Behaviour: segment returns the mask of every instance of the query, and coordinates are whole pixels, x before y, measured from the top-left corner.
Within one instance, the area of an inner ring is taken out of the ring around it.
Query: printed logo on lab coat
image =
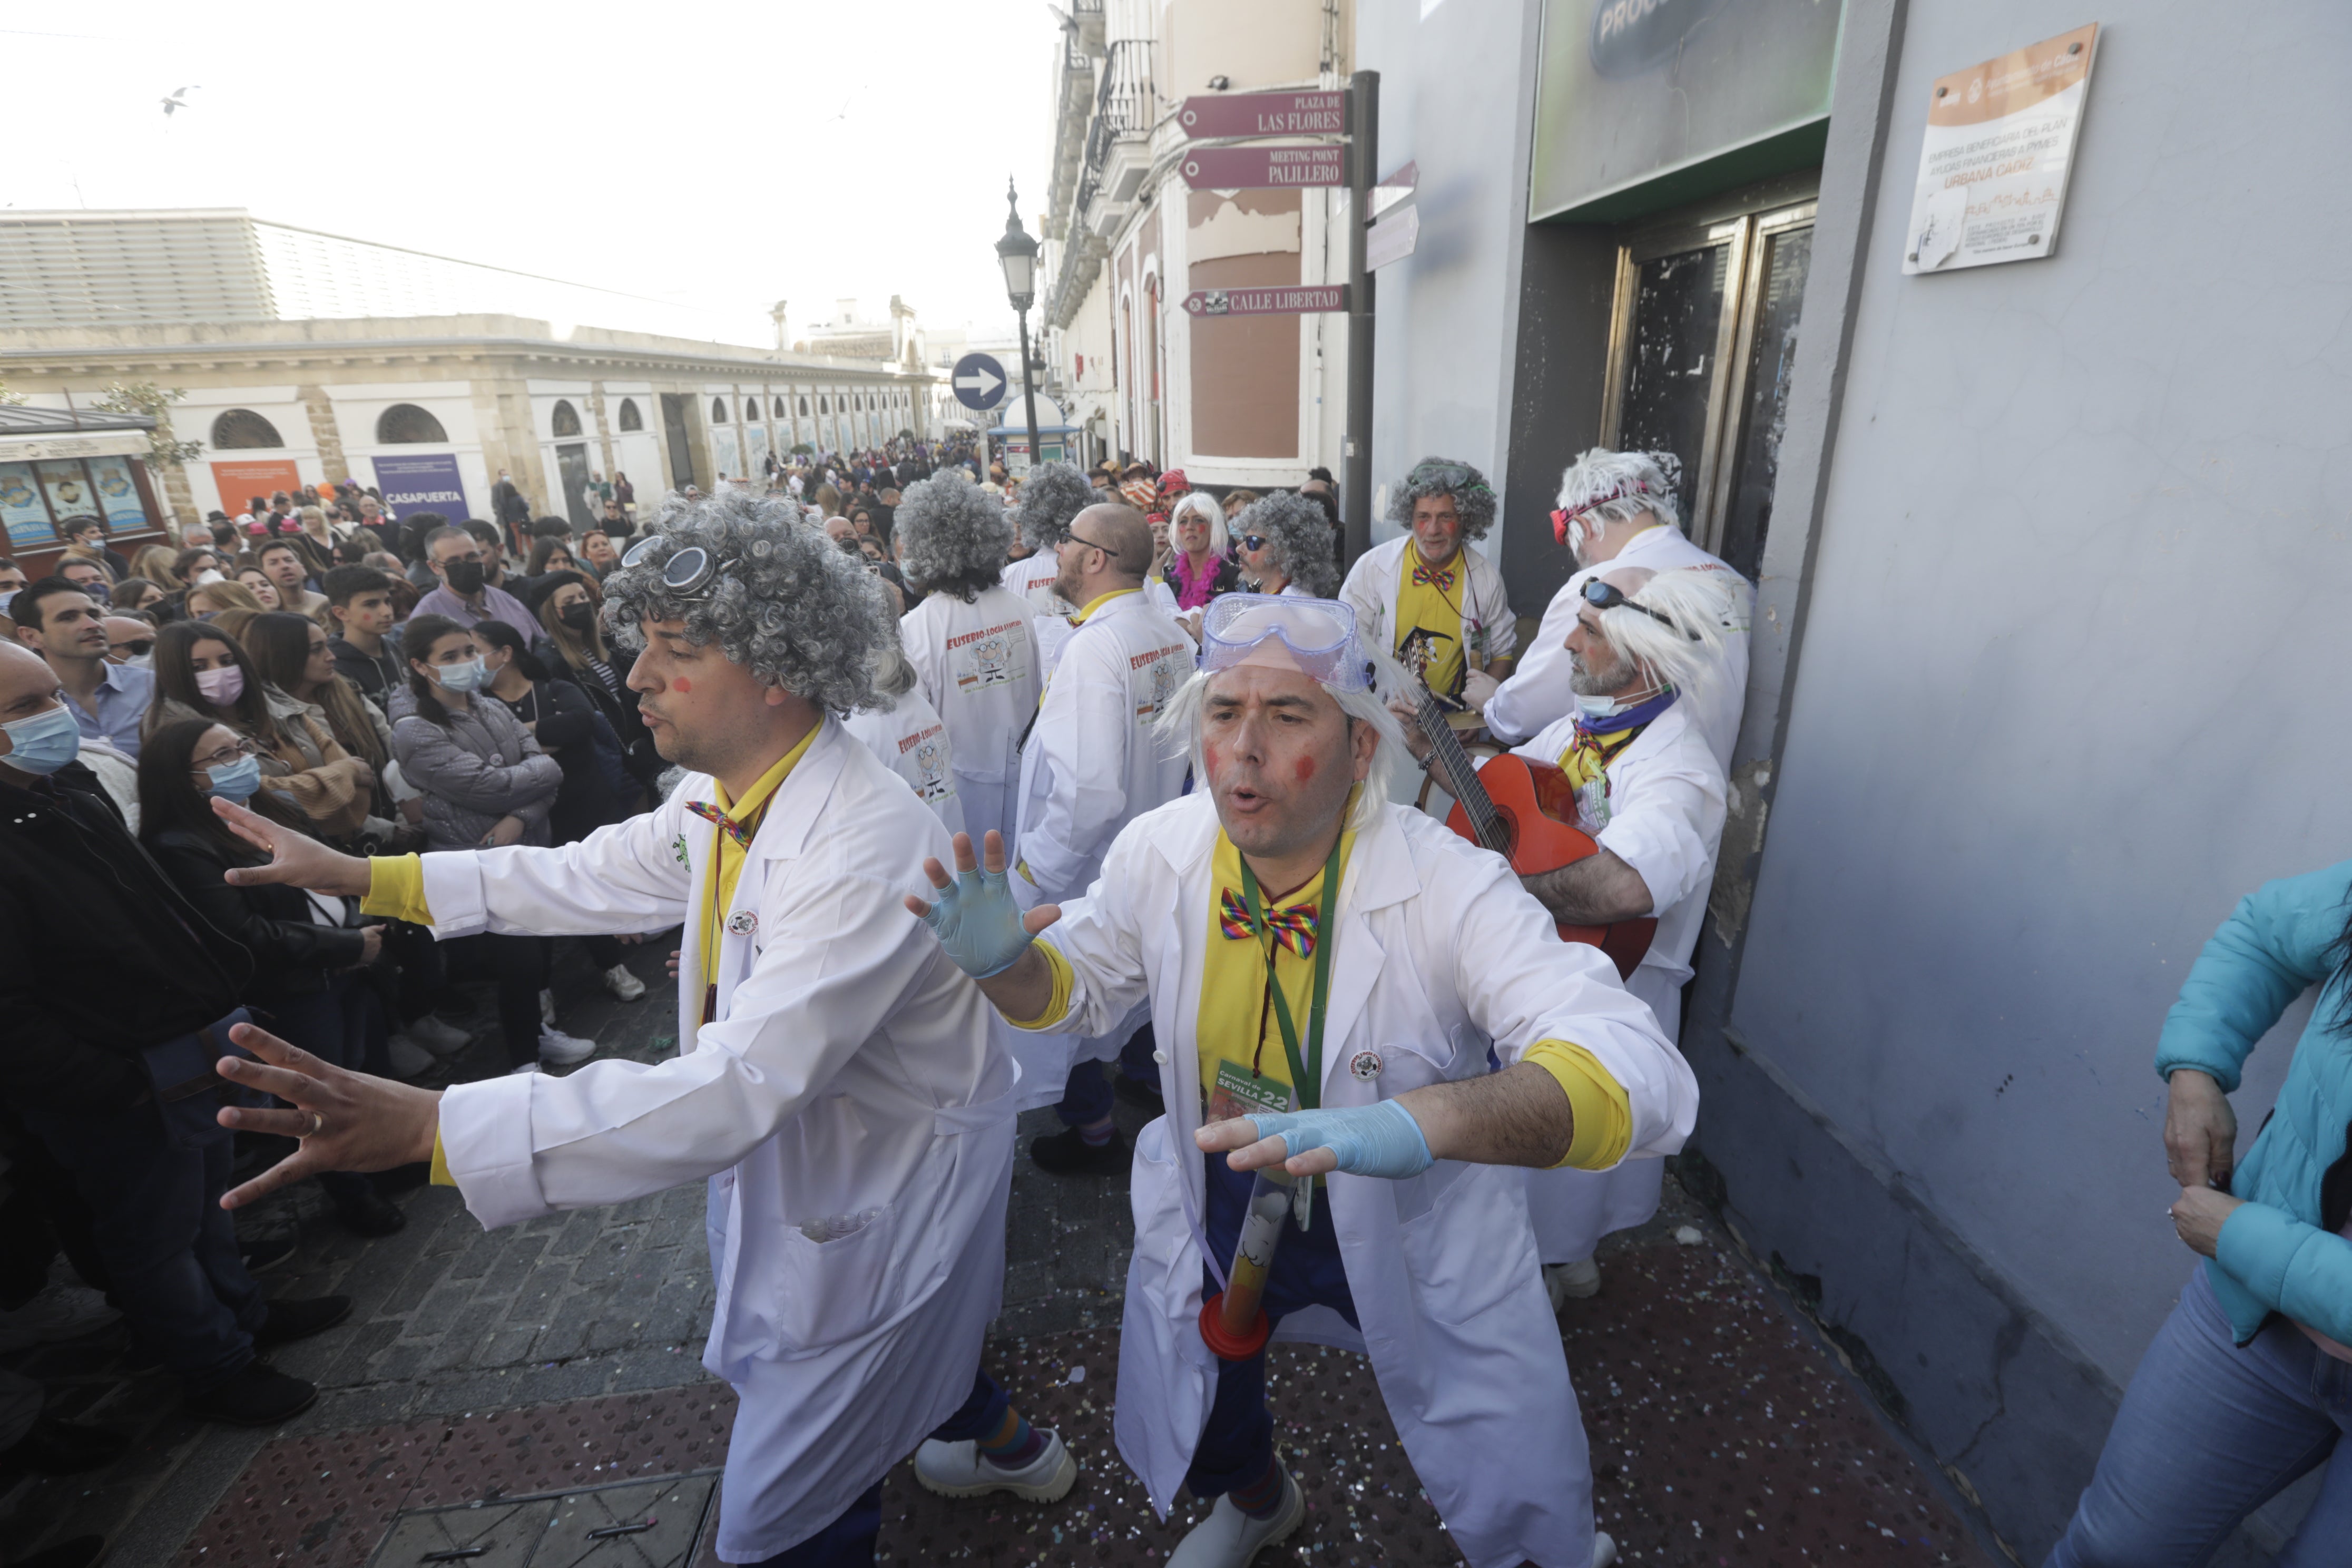
[[[1139,705],[1136,710],[1139,721],[1149,721],[1158,717],[1191,673],[1190,647],[1169,647],[1134,657],[1132,666],[1150,665],[1150,695],[1147,702]]]
[[[908,780],[920,798],[929,804],[955,793],[950,780],[950,753],[942,725],[934,725],[918,733],[899,740],[901,756],[910,756],[915,771]]]
[[[992,687],[1008,683],[1026,674],[1016,660],[1017,637],[1021,623],[1013,622],[971,632],[950,639],[947,645],[957,690],[961,695],[973,695]]]

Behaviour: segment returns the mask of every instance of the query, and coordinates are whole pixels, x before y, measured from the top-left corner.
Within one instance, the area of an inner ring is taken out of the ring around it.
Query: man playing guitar
[[[1590,580],[1566,643],[1579,709],[1510,753],[1533,766],[1559,770],[1548,793],[1598,847],[1585,858],[1540,870],[1515,854],[1522,882],[1562,924],[1601,928],[1655,916],[1657,930],[1625,983],[1652,1009],[1669,1041],[1678,1037],[1680,998],[1711,883],[1726,813],[1726,778],[1686,698],[1722,679],[1720,626],[1732,607],[1728,574],[1685,568],[1656,574],[1631,567]],[[1609,1173],[1545,1172],[1530,1175],[1529,1207],[1553,1304],[1599,1289],[1593,1253],[1602,1235],[1645,1222],[1657,1208],[1664,1171],[1659,1160],[1630,1160]],[[1409,745],[1426,766],[1432,745],[1418,725],[1406,726]]]

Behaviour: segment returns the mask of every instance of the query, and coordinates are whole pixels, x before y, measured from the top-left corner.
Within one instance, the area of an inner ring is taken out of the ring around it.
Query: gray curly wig
[[[723,483],[709,496],[666,505],[645,558],[604,580],[605,625],[617,641],[633,649],[643,644],[639,622],[683,618],[688,639],[699,646],[717,645],[728,658],[803,700],[837,712],[879,706],[876,679],[896,647],[889,605],[879,579],[804,521],[788,501]],[[676,552],[697,545],[710,552],[720,564],[714,590],[699,599],[673,599],[663,585],[662,568]]]
[[[1013,535],[1012,522],[999,500],[964,479],[941,476],[915,482],[905,489],[894,514],[893,537],[899,552],[901,568],[909,580],[927,591],[945,592],[968,604],[981,592],[996,584],[1009,557]]]
[[[1495,521],[1498,499],[1482,473],[1469,464],[1444,458],[1431,457],[1423,458],[1393,490],[1389,510],[1389,521],[1410,530],[1416,500],[1434,496],[1450,494],[1461,521],[1461,537],[1468,542],[1484,539]],[[1467,478],[1458,478],[1445,470],[1461,469]]]
[[[1043,552],[1055,548],[1068,536],[1072,519],[1097,498],[1086,475],[1075,466],[1060,462],[1046,462],[1037,465],[1020,487],[1016,510],[1021,536],[1033,551]]]
[[[1328,515],[1318,502],[1290,491],[1277,491],[1250,503],[1236,516],[1228,531],[1234,536],[1260,535],[1267,541],[1269,551],[1286,577],[1305,592],[1319,598],[1336,598],[1342,580],[1334,556],[1334,539]]]

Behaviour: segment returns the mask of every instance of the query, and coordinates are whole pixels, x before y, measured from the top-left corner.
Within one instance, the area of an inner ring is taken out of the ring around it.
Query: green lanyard
[[[1318,1107],[1332,943],[1326,927],[1339,897],[1344,830],[1327,859],[1313,931],[1314,968],[1306,1049],[1303,1057],[1298,1034],[1276,969],[1276,945],[1268,940],[1258,884],[1245,857],[1239,857],[1246,907],[1253,934],[1258,938],[1267,964],[1267,979],[1299,1109],[1310,1110]],[[1300,1182],[1294,1195],[1294,1209],[1302,1232],[1308,1227],[1314,1180]]]

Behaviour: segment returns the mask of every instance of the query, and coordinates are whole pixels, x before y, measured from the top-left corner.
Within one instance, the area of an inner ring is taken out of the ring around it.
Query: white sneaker
[[[646,987],[624,963],[617,963],[603,973],[603,983],[609,993],[621,1001],[633,1002],[642,998],[646,994]]]
[[[523,1076],[539,1074],[541,1070],[540,1064],[536,1060],[514,1066],[509,1069],[508,1076]]]
[[[63,1342],[93,1332],[120,1320],[121,1314],[96,1291],[75,1284],[48,1287],[24,1306],[0,1314],[0,1352],[12,1352],[34,1346]]]
[[[543,1026],[540,1037],[539,1056],[541,1063],[565,1066],[586,1060],[595,1053],[597,1047],[594,1041],[567,1035],[548,1026]]]
[[[936,1495],[955,1498],[977,1497],[1003,1492],[1031,1501],[1056,1501],[1068,1493],[1077,1475],[1077,1464],[1055,1432],[1045,1430],[1043,1449],[1030,1463],[1016,1469],[1002,1468],[978,1455],[976,1441],[926,1440],[916,1452],[914,1467],[919,1484]]]
[[[436,1056],[446,1058],[460,1054],[471,1045],[473,1035],[428,1013],[404,1026],[400,1033]]]
[[[428,1071],[437,1064],[437,1058],[404,1033],[394,1033],[388,1039],[389,1060],[394,1076],[403,1079],[412,1079]]]
[[[1597,1262],[1588,1259],[1563,1264],[1544,1266],[1542,1272],[1552,1311],[1559,1313],[1567,1300],[1586,1300],[1597,1295],[1601,1283]]]
[[[1591,1568],[1611,1568],[1618,1562],[1619,1554],[1613,1540],[1606,1531],[1595,1531],[1594,1548]]]
[[[548,1030],[553,1030],[557,1020],[556,1005],[551,989],[542,989],[539,994],[540,1010],[543,1027]]]
[[[1190,1531],[1168,1559],[1168,1568],[1246,1568],[1263,1548],[1279,1542],[1297,1531],[1304,1521],[1307,1510],[1303,1494],[1293,1478],[1285,1470],[1283,1505],[1272,1518],[1259,1521],[1241,1511],[1227,1496],[1219,1496],[1210,1515]]]

